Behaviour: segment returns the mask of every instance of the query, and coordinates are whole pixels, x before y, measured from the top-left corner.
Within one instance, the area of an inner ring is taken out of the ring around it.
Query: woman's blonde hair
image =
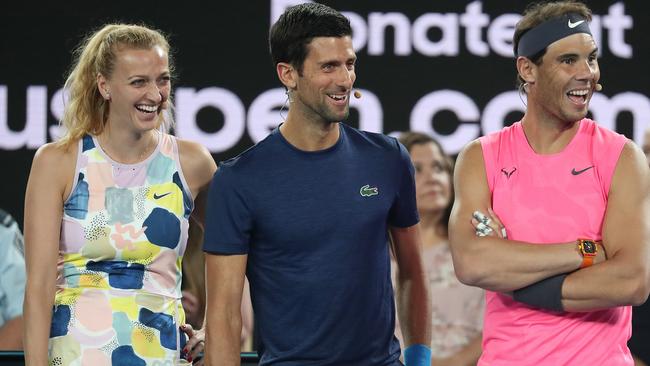
[[[151,49],[158,45],[168,53],[170,73],[173,69],[169,44],[165,36],[159,31],[141,25],[123,24],[108,24],[85,38],[73,54],[75,61],[65,83],[64,88],[69,94],[61,123],[65,128],[66,132],[59,141],[61,145],[68,146],[86,134],[99,135],[104,129],[108,118],[109,104],[100,93],[97,86],[97,76],[100,74],[107,78],[111,76],[114,70],[117,52],[126,49]],[[169,107],[163,111],[158,121],[158,126],[162,125],[166,131],[173,125],[171,109],[171,96],[167,102]]]

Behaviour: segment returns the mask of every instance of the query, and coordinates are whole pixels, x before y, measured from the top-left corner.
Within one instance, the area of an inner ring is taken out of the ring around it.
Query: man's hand
[[[480,211],[474,211],[473,215],[471,222],[475,229],[477,236],[495,236],[504,239],[508,239],[507,234],[507,230],[498,217],[491,208],[487,208],[487,215]]]

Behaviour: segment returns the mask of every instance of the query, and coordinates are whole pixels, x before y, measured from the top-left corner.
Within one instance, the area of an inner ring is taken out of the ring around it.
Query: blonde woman
[[[188,364],[203,348],[203,333],[186,325],[181,302],[181,260],[187,241],[188,221],[192,216],[201,224],[204,192],[217,168],[209,152],[198,144],[177,139],[165,132],[172,121],[169,111],[173,67],[170,63],[168,42],[160,32],[143,26],[112,24],[103,27],[86,38],[75,54],[76,59],[65,85],[69,93],[62,122],[68,131],[60,141],[42,146],[35,154],[27,187],[25,209],[25,229],[27,280],[24,313],[26,325],[24,341],[26,365],[110,365]]]

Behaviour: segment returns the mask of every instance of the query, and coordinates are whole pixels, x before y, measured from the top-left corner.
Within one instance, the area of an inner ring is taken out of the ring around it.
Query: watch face
[[[584,253],[592,254],[596,253],[596,247],[594,242],[593,241],[585,240],[582,243],[582,245]]]

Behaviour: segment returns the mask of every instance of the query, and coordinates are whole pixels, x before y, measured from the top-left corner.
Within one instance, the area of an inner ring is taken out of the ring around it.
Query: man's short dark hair
[[[325,5],[316,3],[306,3],[290,7],[284,12],[270,30],[269,41],[270,52],[274,65],[283,62],[289,63],[301,73],[304,60],[307,56],[307,45],[316,37],[338,37],[349,36],[352,32],[349,20],[339,12]]]

